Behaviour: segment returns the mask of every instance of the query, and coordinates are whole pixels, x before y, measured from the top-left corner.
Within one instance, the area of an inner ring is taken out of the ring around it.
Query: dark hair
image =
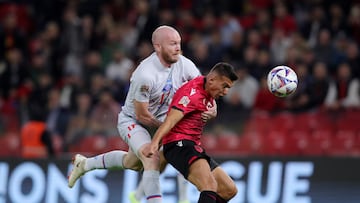
[[[228,78],[232,81],[234,81],[238,79],[238,77],[235,71],[233,66],[229,64],[224,62],[220,62],[213,66],[213,67],[210,72],[214,72],[213,71],[217,73],[221,76],[224,76]]]

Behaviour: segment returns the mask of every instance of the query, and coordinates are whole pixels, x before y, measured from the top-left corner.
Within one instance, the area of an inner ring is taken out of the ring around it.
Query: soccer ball
[[[295,92],[296,88],[297,88],[298,82],[297,76],[294,70],[287,66],[281,65],[282,66],[277,66],[271,70],[268,74],[267,79],[267,83],[269,91],[273,94],[278,97],[284,97],[288,96],[294,92]]]

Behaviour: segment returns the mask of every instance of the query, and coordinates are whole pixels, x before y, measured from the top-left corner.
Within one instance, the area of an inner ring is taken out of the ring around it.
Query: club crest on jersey
[[[211,101],[207,101],[204,97],[203,102],[204,106],[205,105],[208,110],[212,108],[213,107],[213,103]]]
[[[188,96],[183,96],[179,101],[178,103],[184,106],[184,107],[188,107],[187,106],[190,102],[190,100]]]
[[[213,106],[211,102],[208,102],[207,105],[207,109],[211,109]]]

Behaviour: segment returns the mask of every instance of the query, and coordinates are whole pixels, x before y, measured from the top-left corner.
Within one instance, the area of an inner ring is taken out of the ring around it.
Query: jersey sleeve
[[[199,109],[199,97],[195,96],[190,96],[190,91],[191,90],[187,89],[189,91],[184,91],[183,89],[180,93],[178,90],[176,97],[175,96],[172,102],[171,108],[174,108],[179,110],[183,112],[184,116],[185,115],[191,112]]]
[[[185,72],[186,76],[185,76],[187,81],[189,81],[201,75],[201,72],[199,70],[192,61],[184,57],[185,58],[184,62]]]
[[[150,97],[150,93],[152,86],[152,80],[147,75],[141,74],[139,74],[135,76],[131,82],[134,87],[133,86],[134,92],[134,98],[136,101],[143,102],[149,102]]]

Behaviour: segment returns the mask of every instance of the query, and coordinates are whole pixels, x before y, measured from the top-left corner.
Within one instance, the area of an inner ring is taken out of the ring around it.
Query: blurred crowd
[[[225,98],[219,101],[219,116],[213,124],[229,128],[240,125],[253,111],[274,113],[284,111],[295,113],[317,110],[334,111],[360,108],[360,0],[343,1],[337,0],[244,0],[240,1],[224,0],[91,0],[34,0],[26,1],[0,1],[0,137],[10,133],[25,137],[27,124],[43,123],[42,129],[47,133],[41,135],[43,141],[49,145],[48,153],[53,154],[53,137],[59,140],[61,151],[66,152],[70,146],[77,143],[84,137],[98,135],[108,137],[117,135],[117,115],[125,98],[131,74],[141,60],[152,53],[151,34],[156,27],[164,24],[173,26],[181,33],[183,54],[193,60],[203,74],[207,73],[214,64],[220,61],[232,63],[236,68],[240,79]],[[298,90],[286,99],[276,98],[267,90],[266,77],[268,71],[276,65],[287,65],[295,70],[299,79]]]

